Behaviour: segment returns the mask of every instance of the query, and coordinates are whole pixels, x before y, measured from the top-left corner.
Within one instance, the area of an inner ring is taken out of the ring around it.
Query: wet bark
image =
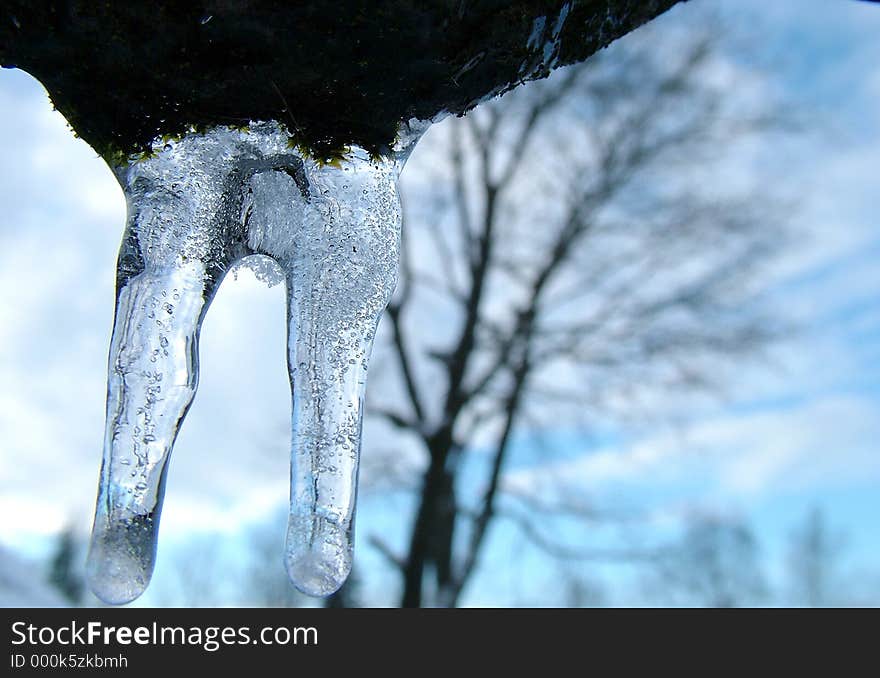
[[[156,136],[181,134],[192,126],[245,125],[251,120],[279,119],[287,125],[295,142],[321,157],[330,157],[353,143],[379,153],[393,141],[398,122],[412,118],[429,119],[444,111],[459,115],[487,97],[508,90],[523,81],[546,76],[553,67],[580,61],[679,2],[673,0],[346,0],[297,2],[237,0],[210,0],[200,3],[145,2],[96,3],[90,0],[8,0],[0,10],[0,65],[26,70],[45,85],[53,101],[78,134],[106,158],[147,150]]]

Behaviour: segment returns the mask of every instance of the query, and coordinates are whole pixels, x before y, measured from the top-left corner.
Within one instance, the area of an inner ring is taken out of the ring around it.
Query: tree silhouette
[[[764,601],[768,593],[768,588],[760,566],[758,544],[750,528],[744,522],[713,516],[697,516],[686,529],[679,543],[667,549],[659,556],[651,579],[655,594],[663,604],[724,608],[750,606]]]
[[[842,538],[830,530],[823,512],[816,506],[808,514],[792,536],[788,555],[792,588],[797,603],[812,607],[822,607],[833,605],[836,598],[836,575],[838,556],[842,546]]]
[[[49,580],[52,585],[59,590],[70,604],[76,606],[81,604],[84,591],[84,581],[82,569],[83,549],[83,544],[82,540],[72,526],[67,526],[57,537],[55,548],[49,564]]]
[[[690,27],[685,33],[643,30],[593,59],[479,107],[463,119],[449,120],[422,140],[420,153],[432,162],[428,177],[404,193],[406,214],[401,278],[378,337],[367,412],[377,430],[366,439],[389,441],[364,452],[365,480],[412,488],[417,499],[406,544],[392,544],[372,533],[370,542],[402,577],[402,606],[455,606],[478,568],[496,517],[509,520],[546,553],[563,557],[603,557],[558,543],[550,526],[560,514],[585,522],[597,519],[594,507],[575,493],[505,485],[505,471],[519,435],[562,430],[588,431],[598,418],[619,421],[665,411],[674,398],[724,384],[724,368],[764,347],[776,332],[774,321],[752,300],[783,229],[771,192],[708,179],[719,157],[745,137],[776,126],[780,118],[769,102],[744,104],[722,77],[711,28]],[[545,442],[547,463],[559,453]]]

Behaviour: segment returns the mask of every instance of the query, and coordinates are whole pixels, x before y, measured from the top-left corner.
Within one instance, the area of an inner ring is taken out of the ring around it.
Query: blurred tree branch
[[[711,174],[718,159],[744,139],[786,128],[786,116],[769,101],[754,102],[745,110],[729,106],[728,86],[718,82],[719,62],[712,28],[669,37],[647,30],[590,60],[482,106],[464,118],[445,122],[446,136],[434,132],[434,158],[446,178],[423,190],[415,209],[408,209],[400,287],[388,310],[386,341],[376,349],[393,354],[395,368],[376,376],[402,397],[388,404],[371,401],[368,412],[399,433],[414,434],[408,442],[427,460],[416,486],[417,506],[403,557],[382,539],[370,541],[403,577],[402,606],[457,605],[478,567],[496,517],[504,517],[551,557],[649,560],[658,557],[655,549],[568,547],[553,537],[550,519],[537,521],[524,501],[517,510],[499,503],[506,491],[505,470],[522,432],[583,425],[590,416],[625,420],[646,408],[663,410],[671,399],[723,385],[724,366],[758,352],[781,333],[780,323],[758,303],[763,271],[784,234],[783,217],[772,191],[727,184]],[[584,517],[583,502],[547,499],[562,514]],[[485,462],[482,481],[476,482],[465,461],[478,447]],[[446,314],[427,329],[423,310],[433,303]]]

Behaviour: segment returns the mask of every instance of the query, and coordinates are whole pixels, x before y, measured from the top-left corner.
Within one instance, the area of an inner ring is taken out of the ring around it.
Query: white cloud
[[[664,490],[681,502],[688,497],[694,501],[735,499],[749,501],[765,495],[838,485],[880,482],[880,456],[877,442],[880,438],[880,409],[873,397],[838,396],[810,400],[798,406],[770,407],[746,413],[724,413],[697,421],[686,427],[645,437],[629,444],[610,445],[595,451],[588,450],[574,460],[545,467],[518,471],[508,475],[505,482],[510,489],[533,492],[538,488],[548,490],[561,479],[568,488],[579,487],[587,494],[604,493],[620,495],[623,490],[628,498],[638,502],[639,489]]]

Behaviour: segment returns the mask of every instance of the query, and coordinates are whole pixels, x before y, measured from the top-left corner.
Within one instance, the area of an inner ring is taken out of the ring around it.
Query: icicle
[[[154,156],[116,171],[128,199],[129,218],[118,262],[116,313],[109,359],[107,417],[103,460],[87,575],[95,593],[107,603],[128,603],[144,591],[152,574],[167,463],[179,427],[195,395],[198,379],[198,337],[202,321],[219,283],[234,264],[249,254],[272,256],[284,272],[288,301],[288,362],[293,404],[292,426],[291,505],[285,560],[292,582],[305,593],[326,596],[340,587],[350,571],[363,398],[369,357],[376,326],[395,286],[401,217],[396,182],[404,161],[428,124],[406,125],[396,148],[386,157],[376,159],[355,147],[340,165],[322,165],[290,151],[287,134],[275,123],[259,123],[246,132],[218,129],[162,146]]]

